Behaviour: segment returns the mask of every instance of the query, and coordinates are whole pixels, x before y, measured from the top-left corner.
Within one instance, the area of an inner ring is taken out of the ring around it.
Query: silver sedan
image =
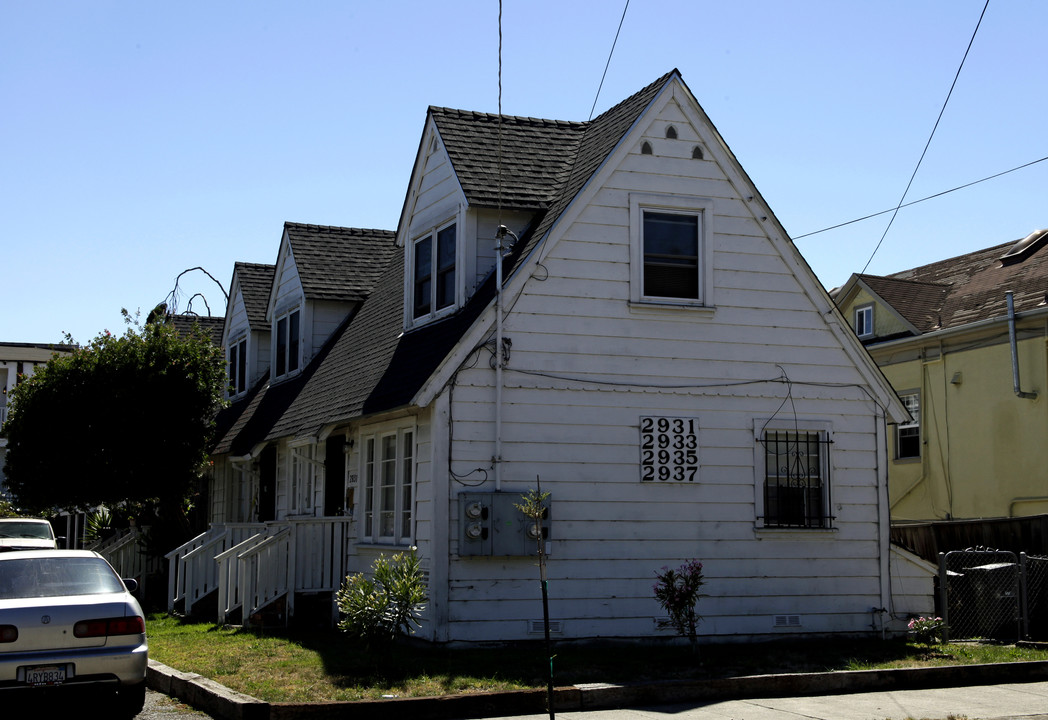
[[[0,553],[0,704],[6,699],[22,702],[78,689],[102,693],[112,708],[106,715],[132,717],[142,709],[146,687],[147,647],[144,616],[140,605],[111,566],[97,553],[80,550],[40,550]]]

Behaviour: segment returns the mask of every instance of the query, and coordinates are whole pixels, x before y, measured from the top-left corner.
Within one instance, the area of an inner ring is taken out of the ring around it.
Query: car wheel
[[[133,718],[139,714],[144,708],[146,693],[146,684],[144,681],[138,684],[134,685],[121,686],[117,691],[116,698],[120,716],[127,718]]]

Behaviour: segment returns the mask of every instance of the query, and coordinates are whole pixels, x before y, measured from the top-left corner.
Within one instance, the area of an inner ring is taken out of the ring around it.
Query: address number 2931
[[[698,438],[698,420],[694,418],[666,417],[640,417],[641,482],[665,481],[692,482],[698,478],[699,461]]]

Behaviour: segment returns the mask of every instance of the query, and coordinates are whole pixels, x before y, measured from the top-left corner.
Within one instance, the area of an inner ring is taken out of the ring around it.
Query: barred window
[[[799,528],[830,528],[833,519],[829,512],[830,503],[829,440],[825,432],[796,430],[790,431],[764,429],[759,439],[764,460],[763,479],[763,509],[762,524],[766,527]]]

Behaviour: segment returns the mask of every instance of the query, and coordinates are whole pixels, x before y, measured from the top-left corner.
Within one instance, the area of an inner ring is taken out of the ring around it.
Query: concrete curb
[[[1048,661],[923,668],[770,675],[619,685],[599,683],[555,688],[554,710],[566,712],[700,701],[717,701],[750,698],[806,696],[911,689],[935,688],[1043,681],[1048,680]],[[386,720],[390,717],[410,717],[414,720],[444,720],[546,713],[546,691],[539,690],[370,701],[315,703],[268,703],[234,691],[194,673],[183,673],[150,659],[147,679],[150,688],[179,699],[222,720],[331,720],[351,717],[355,720]]]

